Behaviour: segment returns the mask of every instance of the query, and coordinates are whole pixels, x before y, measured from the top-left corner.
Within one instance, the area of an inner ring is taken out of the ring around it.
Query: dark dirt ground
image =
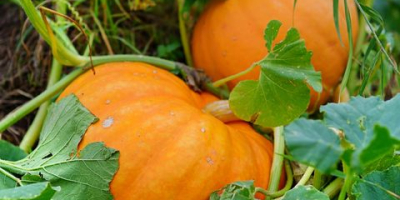
[[[16,5],[4,5],[0,4],[0,119],[2,119],[5,115],[43,91],[45,87],[47,78],[47,74],[51,61],[50,52],[44,42],[39,39],[38,35],[34,32],[26,33],[27,37],[24,39],[24,43],[21,43],[21,35],[25,35],[22,31],[25,20],[23,12]],[[2,138],[18,145],[28,126],[33,119],[35,112],[26,117],[3,133]]]

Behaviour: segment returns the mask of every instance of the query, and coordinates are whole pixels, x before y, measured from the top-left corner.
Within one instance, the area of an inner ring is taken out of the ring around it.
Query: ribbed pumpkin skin
[[[267,23],[272,20],[279,20],[283,23],[277,41],[281,41],[285,36],[287,31],[292,25],[293,0],[211,0],[210,4],[203,13],[195,26],[192,37],[192,50],[195,67],[204,69],[206,73],[216,80],[238,73],[249,67],[253,63],[263,58],[267,53],[263,36]],[[316,71],[321,71],[324,89],[318,102],[318,93],[312,91],[312,97],[310,108],[326,102],[334,87],[338,84],[345,69],[348,56],[348,44],[343,1],[340,1],[341,31],[345,47],[341,45],[335,29],[333,15],[333,0],[302,0],[297,2],[294,19],[295,27],[300,31],[301,37],[305,39],[307,48],[313,52],[312,62]],[[357,13],[354,1],[348,1],[350,7],[353,25],[353,36],[357,36],[358,30]],[[259,79],[259,68],[248,74],[228,83],[232,89],[240,80],[253,79]]]
[[[106,145],[120,151],[120,167],[111,184],[111,191],[116,200],[137,199],[207,199],[211,193],[229,183],[240,180],[256,180],[256,185],[267,189],[273,151],[272,144],[253,130],[248,124],[241,122],[226,124],[211,116],[200,110],[208,101],[217,99],[208,94],[198,94],[193,92],[178,78],[168,72],[143,63],[127,63],[111,63],[96,67],[96,75],[89,71],[77,79],[62,93],[61,98],[72,93],[77,95],[82,103],[101,120],[89,128],[81,143],[80,148],[92,142],[104,141]]]

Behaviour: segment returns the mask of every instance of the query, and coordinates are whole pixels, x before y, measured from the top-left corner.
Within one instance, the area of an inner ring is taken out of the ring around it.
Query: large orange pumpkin
[[[89,128],[82,141],[80,147],[96,141],[103,141],[107,146],[120,150],[119,169],[111,184],[111,191],[116,200],[137,199],[207,199],[212,192],[231,182],[242,180],[255,180],[255,184],[260,187],[267,188],[273,152],[273,148],[271,143],[252,129],[247,123],[239,122],[226,124],[201,110],[208,103],[217,99],[209,94],[198,94],[190,90],[183,81],[168,72],[147,64],[124,62],[105,64],[96,68],[96,75],[89,71],[78,78],[61,94],[61,98],[72,93],[76,94],[80,100],[100,121]]]
[[[235,74],[244,70],[253,63],[263,58],[267,53],[263,34],[267,24],[272,20],[280,20],[283,25],[276,41],[283,40],[287,30],[292,26],[293,0],[212,0],[199,19],[194,29],[192,37],[192,50],[195,67],[204,69],[206,73],[216,80]],[[315,108],[326,102],[333,89],[339,82],[344,71],[348,56],[348,45],[344,7],[343,2],[340,0],[340,16],[341,32],[345,46],[342,46],[336,32],[333,17],[333,0],[302,0],[297,2],[294,18],[294,25],[300,32],[301,36],[305,39],[307,48],[313,52],[312,62],[316,71],[321,71],[324,90],[320,96],[313,90],[309,109]],[[356,36],[358,31],[357,22],[357,11],[353,1],[348,1],[350,7],[353,25],[353,35]],[[259,70],[255,70],[227,84],[232,88],[241,80],[252,79],[258,79]]]

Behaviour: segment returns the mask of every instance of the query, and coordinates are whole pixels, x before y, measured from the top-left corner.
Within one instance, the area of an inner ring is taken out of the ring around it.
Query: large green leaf
[[[299,186],[298,186],[293,189],[292,189],[285,194],[282,200],[329,200],[329,199],[328,195],[325,194],[317,190],[317,189],[310,185],[306,186],[301,186],[303,185]]]
[[[327,173],[335,169],[336,165],[340,158],[343,152],[343,150],[340,145],[340,140],[339,136],[335,134],[333,130],[328,128],[322,121],[317,121],[302,119],[300,119],[295,121],[285,128],[284,132],[287,146],[290,153],[294,157],[299,161],[318,168],[321,171]]]
[[[396,146],[400,144],[400,118],[398,118],[398,114],[400,111],[400,95],[398,95],[386,102],[377,97],[371,97],[366,99],[361,97],[352,98],[348,104],[330,104],[321,108],[321,111],[325,112],[325,120],[328,125],[343,131],[347,141],[354,145],[354,151],[349,159],[345,160],[355,169],[360,171],[370,164],[385,156],[387,153],[391,153]]]
[[[400,167],[396,166],[398,167],[393,167],[385,171],[375,171],[367,175],[361,179],[355,182],[352,188],[352,193],[356,198],[358,200],[369,200],[373,199],[386,200],[395,200],[400,199]]]
[[[363,174],[366,169],[375,169],[383,158],[393,154],[394,150],[400,145],[400,119],[397,114],[400,113],[400,94],[390,100],[385,102],[376,97],[365,98],[359,97],[352,98],[349,103],[335,104],[330,104],[321,108],[324,113],[324,121],[315,121],[302,119],[294,122],[285,128],[285,136],[287,147],[294,159],[313,166],[323,172],[331,172],[337,162],[342,159],[350,166],[351,170],[359,174]],[[341,141],[337,135],[341,135]],[[394,163],[387,160],[385,162]]]
[[[42,183],[37,183],[19,187],[1,190],[0,191],[0,199],[19,200],[48,200],[52,199],[52,198],[56,192],[60,190],[59,187],[51,187],[50,183],[48,182],[40,182]]]
[[[231,108],[235,115],[244,120],[253,122],[256,124],[269,127],[274,127],[290,123],[293,120],[301,115],[308,107],[310,96],[310,92],[309,85],[319,92],[322,90],[321,77],[319,72],[314,71],[311,61],[312,53],[306,49],[304,40],[301,39],[299,33],[295,28],[291,28],[288,32],[284,40],[277,44],[275,46],[264,59],[256,63],[261,69],[259,80],[250,80],[242,81],[233,89],[229,100]],[[271,35],[264,35],[269,49],[273,38],[275,38],[281,24],[276,21],[271,21],[264,32]]]
[[[6,166],[10,171],[24,176],[24,182],[37,182],[43,179],[50,182],[53,186],[60,186],[62,190],[54,195],[52,199],[113,199],[109,189],[109,185],[118,167],[118,161],[119,153],[113,149],[107,148],[101,143],[91,143],[78,153],[77,148],[79,143],[90,124],[97,120],[79,101],[74,94],[63,99],[58,103],[51,107],[43,128],[38,146],[32,153],[22,160],[14,162]],[[38,177],[37,180],[31,177]]]

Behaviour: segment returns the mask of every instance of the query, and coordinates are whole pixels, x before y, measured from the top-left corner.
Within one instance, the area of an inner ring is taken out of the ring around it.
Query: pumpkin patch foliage
[[[31,23],[26,23],[21,31],[12,31],[17,48],[11,60],[0,59],[0,76],[0,94],[7,90],[6,95],[0,97],[0,106],[7,102],[7,110],[0,120],[0,199],[17,200],[110,200],[162,199],[225,200],[351,200],[400,199],[400,74],[397,64],[400,60],[399,1],[357,0],[166,0],[91,1],[75,0],[52,1],[31,0],[3,0],[0,6],[14,6],[20,10],[21,21],[26,16]],[[44,72],[48,84],[36,90],[35,96],[13,84],[27,79],[29,87],[35,87],[35,74],[24,75],[29,68]],[[1,46],[5,42],[0,38],[0,51],[11,55],[14,50]],[[4,34],[8,27],[0,27],[0,36]],[[2,63],[16,66],[3,69]],[[0,11],[0,26],[4,20]],[[24,105],[12,104],[23,101]],[[39,66],[44,63],[52,67]],[[76,69],[64,70],[68,66]]]
[[[301,39],[298,31],[294,27],[287,32],[285,39],[276,45],[265,58],[254,64],[261,67],[260,79],[256,81],[251,80],[241,81],[233,90],[230,96],[230,105],[234,113],[243,120],[267,127],[275,127],[287,124],[295,119],[305,112],[309,104],[310,94],[309,85],[317,92],[322,92],[321,77],[320,72],[315,72],[311,62],[312,53],[306,49],[304,40]],[[277,36],[281,23],[278,21],[271,21],[266,28],[265,33],[266,46],[270,49],[273,41]]]

